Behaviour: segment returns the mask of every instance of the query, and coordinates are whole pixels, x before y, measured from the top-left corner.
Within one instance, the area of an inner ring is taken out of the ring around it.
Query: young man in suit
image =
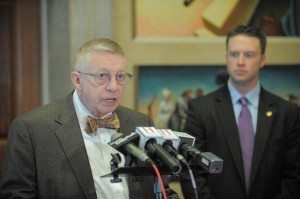
[[[188,116],[185,127],[185,131],[196,137],[196,146],[202,151],[211,152],[223,159],[224,166],[221,174],[202,174],[197,177],[198,194],[201,199],[284,199],[293,199],[300,198],[300,131],[299,108],[295,105],[265,90],[259,80],[260,69],[264,67],[266,58],[265,52],[266,44],[266,35],[259,29],[251,26],[239,25],[232,30],[227,36],[226,45],[227,52],[226,56],[229,79],[227,83],[217,90],[205,96],[193,100],[189,103]],[[194,197],[190,182],[187,176],[181,177],[182,187],[185,197],[190,199]],[[239,119],[246,115],[249,120],[248,125],[244,130]],[[241,105],[240,97],[244,97],[246,104]],[[247,110],[247,113],[239,114],[243,110]],[[248,134],[249,130],[253,131]]]
[[[143,177],[141,181],[134,182],[129,178],[117,183],[110,183],[111,178],[101,178],[101,176],[111,173],[111,166],[112,154],[119,153],[107,144],[111,139],[112,135],[118,131],[124,134],[134,132],[137,126],[153,126],[152,120],[147,116],[119,105],[125,89],[125,85],[131,80],[132,75],[126,72],[126,61],[122,48],[116,42],[103,38],[92,40],[86,43],[79,49],[76,60],[76,67],[71,76],[75,91],[65,98],[17,117],[13,122],[9,131],[8,140],[0,184],[0,198],[77,198],[88,198],[92,199],[101,198],[107,199],[111,198],[126,199],[154,198],[153,177]],[[97,127],[97,123],[108,117],[103,123],[111,121],[110,126]],[[123,155],[119,166],[124,166],[125,159]]]

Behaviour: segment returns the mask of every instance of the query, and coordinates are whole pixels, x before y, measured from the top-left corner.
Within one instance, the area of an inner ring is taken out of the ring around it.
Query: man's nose
[[[243,53],[240,53],[238,59],[238,64],[244,64],[245,62],[245,57]]]
[[[107,83],[107,86],[109,90],[116,90],[116,88],[120,85],[115,76],[110,76],[110,77]]]

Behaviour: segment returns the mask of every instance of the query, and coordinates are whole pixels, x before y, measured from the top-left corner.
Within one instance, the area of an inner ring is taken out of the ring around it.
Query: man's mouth
[[[236,70],[235,73],[238,74],[243,74],[247,72],[244,70]]]
[[[111,103],[112,102],[116,101],[116,98],[105,98],[104,101]]]

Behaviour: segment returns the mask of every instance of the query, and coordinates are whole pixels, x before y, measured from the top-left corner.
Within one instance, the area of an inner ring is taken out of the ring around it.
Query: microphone
[[[133,156],[143,162],[144,162],[149,165],[153,163],[153,160],[143,151],[134,144],[134,142],[138,142],[139,138],[139,136],[137,133],[133,132],[132,133],[127,135],[120,133],[115,133],[111,138],[111,142],[108,143],[109,145],[119,151],[128,155],[129,154]]]
[[[223,165],[223,161],[222,159],[218,157],[214,154],[210,152],[205,152],[201,153],[201,159],[200,157],[199,162],[202,167],[203,168],[210,173],[221,173],[222,171]]]
[[[160,143],[164,149],[170,153],[173,156],[180,162],[187,167],[189,167],[189,165],[185,158],[180,154],[177,150],[179,146],[180,140],[177,136],[172,130],[168,129],[158,129],[159,133],[161,134],[164,139],[162,143]]]
[[[182,168],[181,165],[178,160],[173,157],[160,145],[157,143],[161,143],[163,141],[163,137],[160,134],[155,127],[136,127],[136,131],[140,136],[140,142],[139,144],[140,148],[146,151],[151,154],[155,155],[160,160],[170,169],[173,174],[179,174]]]
[[[183,132],[173,131],[176,136],[180,139],[179,147],[177,149],[179,152],[185,156],[185,158],[189,159],[190,155],[191,156],[196,159],[199,159],[201,156],[201,151],[199,150],[195,147],[194,146],[195,141],[195,137],[192,136],[188,134]]]
[[[210,152],[201,152],[200,150],[193,146],[195,142],[195,137],[192,136],[186,133],[182,132],[173,131],[175,135],[176,135],[180,138],[179,149],[178,147],[179,153],[180,153],[184,155],[184,157],[188,159],[190,157],[194,158],[194,159],[198,160],[198,162],[202,167],[204,169],[210,173],[220,173],[222,172],[223,164],[223,160],[212,153]]]

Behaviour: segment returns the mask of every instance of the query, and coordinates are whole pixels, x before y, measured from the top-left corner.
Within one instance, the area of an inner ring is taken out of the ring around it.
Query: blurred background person
[[[161,99],[158,103],[157,116],[155,119],[155,126],[158,128],[164,129],[168,128],[168,122],[172,113],[174,112],[175,105],[173,101],[173,95],[169,89],[165,88],[161,91]]]
[[[168,124],[168,128],[175,131],[182,131],[186,120],[187,115],[188,103],[193,97],[193,92],[191,89],[187,89],[178,97],[173,114],[171,116]]]

